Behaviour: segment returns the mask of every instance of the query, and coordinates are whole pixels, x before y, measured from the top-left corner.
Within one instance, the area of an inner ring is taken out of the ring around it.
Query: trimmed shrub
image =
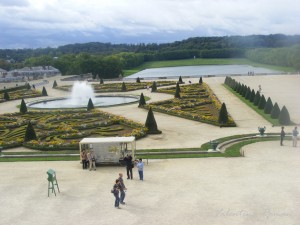
[[[4,97],[3,98],[7,101],[11,100],[10,99],[9,93],[6,91],[4,93]]]
[[[251,101],[249,102],[254,102],[255,97],[256,95],[254,89],[252,89],[251,95],[249,100]]]
[[[138,78],[137,76],[136,83],[141,83],[139,76]]]
[[[261,96],[259,91],[257,91],[253,102],[255,106],[258,106]]]
[[[157,86],[155,80],[152,84],[151,92],[157,92]]]
[[[20,107],[20,113],[25,114],[27,111],[27,107],[25,102],[24,99],[22,99]]]
[[[182,78],[180,75],[178,82],[181,84],[183,83]]]
[[[246,92],[245,97],[247,100],[250,100],[251,95],[251,91],[250,87],[248,87]]]
[[[127,89],[124,81],[122,84],[122,89],[121,89],[124,93]]]
[[[284,105],[279,115],[278,120],[281,125],[290,125],[291,121],[290,120],[290,116],[288,111],[286,107]]]
[[[88,103],[87,107],[87,111],[89,111],[93,109],[94,109],[94,105],[91,98],[90,97]]]
[[[199,82],[199,84],[202,84],[203,82],[202,77],[200,77]]]
[[[271,113],[271,118],[276,119],[278,118],[280,113],[280,109],[277,103],[278,102],[276,102],[273,107]]]
[[[102,78],[100,78],[100,84],[104,84],[104,82]]]
[[[145,105],[146,105],[146,103],[143,93],[141,93],[139,103],[138,107],[139,105],[139,107]]]
[[[176,89],[174,97],[176,98],[180,98],[181,97],[180,94],[180,87],[178,82],[177,81],[176,88]]]
[[[158,131],[156,120],[155,120],[153,112],[151,107],[150,106],[147,117],[145,124],[145,126],[148,130],[147,134],[160,134],[162,133],[159,129]]]
[[[260,109],[264,109],[266,104],[266,101],[264,95],[262,95],[258,104],[258,108]]]
[[[37,137],[34,129],[31,123],[32,122],[29,122],[26,129],[24,140],[24,142],[27,142],[33,140],[37,140]]]
[[[266,104],[264,108],[264,113],[269,114],[271,113],[273,106],[273,104],[269,96],[266,103]]]
[[[56,80],[53,82],[53,88],[57,87],[58,86]]]
[[[248,86],[244,85],[242,92],[242,96],[245,97],[247,92]]]
[[[31,88],[30,84],[28,82],[26,85],[28,90],[32,89]]]
[[[227,109],[225,103],[223,103],[220,110],[219,115],[218,122],[221,124],[226,124],[228,121],[228,114]]]
[[[48,96],[47,92],[45,87],[43,85],[42,94],[44,96]]]

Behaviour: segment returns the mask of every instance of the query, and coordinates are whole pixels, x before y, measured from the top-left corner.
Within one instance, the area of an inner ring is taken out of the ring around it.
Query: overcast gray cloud
[[[170,42],[194,36],[216,36],[283,33],[283,34],[300,34],[299,24],[300,20],[300,1],[291,0],[184,0],[106,0],[0,0],[0,13],[1,17],[0,24],[1,33],[0,38],[0,48],[52,47],[70,43],[95,41],[117,43],[153,43]]]

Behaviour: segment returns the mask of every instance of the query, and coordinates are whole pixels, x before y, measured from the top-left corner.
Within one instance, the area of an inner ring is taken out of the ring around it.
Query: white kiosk
[[[103,164],[122,163],[124,158],[127,154],[131,154],[133,161],[135,157],[134,157],[136,146],[135,137],[133,136],[129,136],[131,137],[114,137],[92,138],[86,138],[82,139],[79,143],[79,151],[86,150],[86,151],[93,150],[96,156],[96,164]]]

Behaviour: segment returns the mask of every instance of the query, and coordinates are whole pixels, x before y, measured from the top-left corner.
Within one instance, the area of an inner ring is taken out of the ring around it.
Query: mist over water
[[[83,102],[85,102],[87,103],[90,97],[92,100],[92,102],[95,98],[95,96],[94,91],[91,85],[87,84],[86,82],[82,82],[76,81],[73,86],[72,89],[71,95],[69,99],[71,105],[77,105]]]

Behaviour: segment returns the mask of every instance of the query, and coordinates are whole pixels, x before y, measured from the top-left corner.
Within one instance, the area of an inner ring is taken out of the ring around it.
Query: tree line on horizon
[[[300,35],[287,35],[278,34],[274,35],[257,35],[241,36],[219,37],[196,37],[171,43],[159,44],[121,44],[101,43],[95,42],[80,44],[72,44],[61,46],[57,48],[19,49],[0,49],[0,68],[8,70],[25,66],[46,66],[50,65],[60,70],[64,74],[77,74],[88,73],[97,74],[103,78],[111,78],[118,77],[124,69],[130,69],[138,66],[146,62],[153,61],[172,60],[196,58],[247,58],[252,61],[267,64],[292,67],[297,70],[300,69]]]

